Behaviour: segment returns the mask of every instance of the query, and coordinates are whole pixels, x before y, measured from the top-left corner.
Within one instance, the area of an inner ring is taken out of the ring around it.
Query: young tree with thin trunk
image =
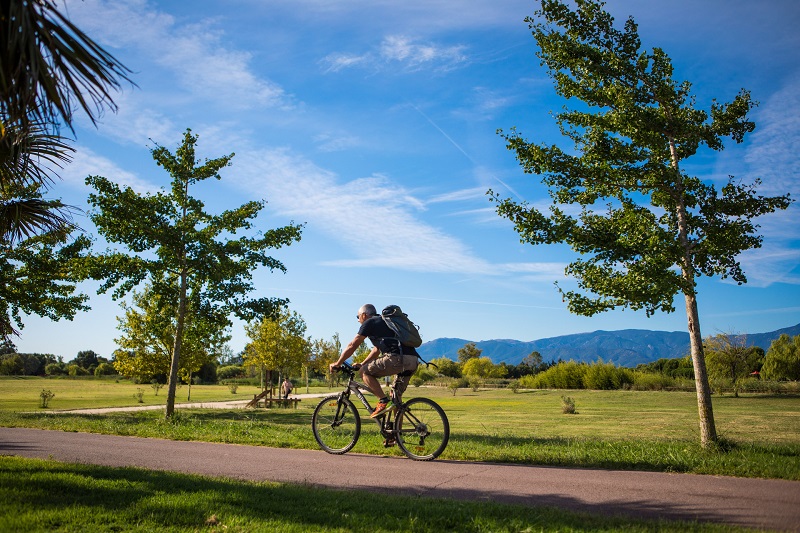
[[[220,179],[219,172],[230,164],[233,154],[199,163],[194,152],[198,137],[187,130],[175,154],[157,145],[152,151],[153,159],[172,176],[171,189],[153,194],[139,194],[128,187],[122,188],[102,176],[89,176],[85,182],[97,191],[89,195],[90,216],[99,232],[108,242],[121,244],[131,252],[111,251],[86,263],[91,277],[105,280],[99,291],[103,293],[116,286],[112,296],[118,299],[147,278],[153,292],[176,304],[174,343],[172,348],[166,411],[167,418],[172,417],[190,295],[194,312],[208,322],[229,325],[231,314],[247,321],[266,316],[273,316],[286,301],[273,298],[246,299],[247,294],[253,290],[252,271],[260,266],[285,271],[283,264],[268,255],[266,250],[287,246],[300,239],[302,226],[293,224],[259,233],[255,236],[236,236],[237,232],[253,229],[253,220],[264,206],[264,202],[253,201],[218,215],[207,214],[202,201],[190,195],[190,187],[209,178]]]
[[[560,290],[571,312],[588,316],[619,307],[645,311],[648,317],[658,311],[673,312],[675,295],[682,295],[686,311],[697,390],[701,443],[705,446],[717,441],[697,306],[697,279],[702,276],[719,276],[743,283],[747,280],[737,259],[741,252],[761,246],[755,218],[789,206],[789,196],[765,197],[757,194],[758,181],[748,185],[731,176],[722,187],[688,174],[682,164],[701,149],[722,150],[726,136],[739,143],[755,126],[746,116],[755,103],[744,89],[728,104],[712,101],[709,111],[698,108],[689,83],[674,80],[671,60],[662,49],[642,50],[636,23],[629,17],[621,31],[613,26],[614,20],[597,0],[575,0],[576,10],[558,0],[543,0],[534,17],[527,20],[539,47],[538,56],[554,81],[557,94],[580,104],[555,115],[562,133],[574,143],[573,150],[528,142],[515,130],[502,134],[525,172],[541,176],[553,201],[548,214],[530,205],[492,195],[500,215],[512,221],[523,243],[540,244],[566,243],[581,256],[566,267],[566,274],[577,278],[578,290]]]

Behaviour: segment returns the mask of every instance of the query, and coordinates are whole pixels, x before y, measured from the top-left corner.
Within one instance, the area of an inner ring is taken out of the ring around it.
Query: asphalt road
[[[198,442],[188,442],[18,428],[0,428],[0,454],[111,466],[128,466],[248,480],[299,483],[339,489],[382,490],[389,484],[408,494],[423,496],[510,503],[534,506],[552,506],[593,513],[630,515],[635,517],[706,521],[773,530],[800,531],[800,482],[662,473],[576,469],[446,461],[420,463],[405,458],[372,456],[353,453],[335,457],[322,451],[286,449]]]

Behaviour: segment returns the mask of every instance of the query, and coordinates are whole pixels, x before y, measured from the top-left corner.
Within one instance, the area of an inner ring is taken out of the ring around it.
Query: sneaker
[[[396,444],[396,440],[394,437],[390,437],[385,439],[383,444],[386,448],[395,446]]]
[[[371,418],[375,418],[381,414],[389,408],[393,404],[389,401],[385,401],[381,400],[378,403],[375,409],[371,415]]]

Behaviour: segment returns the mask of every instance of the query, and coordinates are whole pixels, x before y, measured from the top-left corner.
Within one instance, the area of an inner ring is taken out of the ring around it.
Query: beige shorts
[[[364,373],[376,377],[382,377],[404,373],[408,375],[413,374],[419,363],[418,358],[414,355],[407,355],[389,354],[369,362],[364,369]]]

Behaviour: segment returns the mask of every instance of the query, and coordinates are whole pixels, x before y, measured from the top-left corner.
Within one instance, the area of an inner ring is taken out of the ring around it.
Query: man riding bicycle
[[[385,394],[378,378],[395,375],[391,387],[396,394],[404,392],[408,384],[409,377],[414,373],[418,365],[418,354],[413,347],[403,346],[392,330],[378,313],[374,305],[365,303],[358,311],[357,318],[361,325],[356,336],[343,350],[338,360],[330,365],[331,373],[353,355],[365,339],[369,338],[374,347],[361,365],[352,365],[358,369],[365,384],[379,400],[377,405],[370,417],[376,417],[391,407],[391,401]]]

